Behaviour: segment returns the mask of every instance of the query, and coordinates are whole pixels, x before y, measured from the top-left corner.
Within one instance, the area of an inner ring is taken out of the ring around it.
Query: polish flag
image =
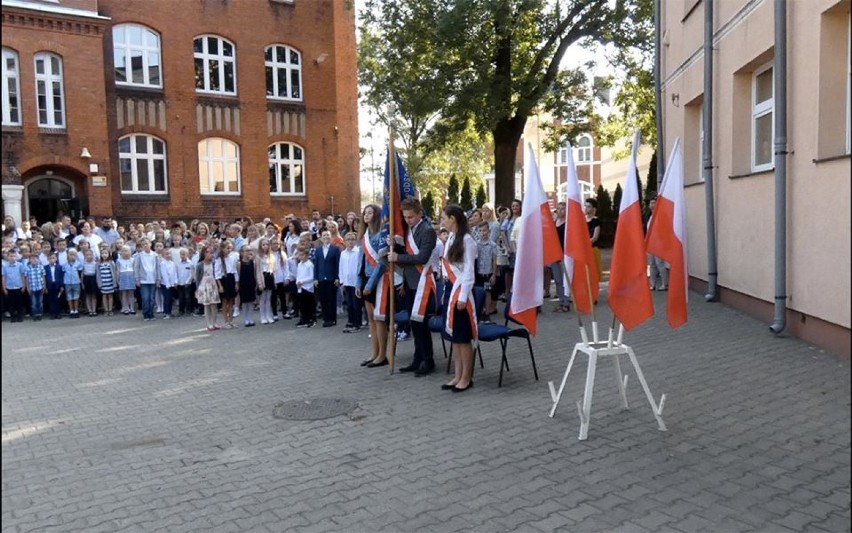
[[[667,320],[672,328],[677,328],[687,322],[687,286],[688,282],[687,263],[687,241],[685,203],[683,189],[683,161],[679,137],[675,142],[658,196],[649,226],[646,241],[647,252],[668,262],[670,266],[667,308]]]
[[[529,157],[525,171],[525,192],[522,204],[522,214],[516,224],[520,224],[516,253],[515,274],[513,280],[511,304],[509,313],[511,317],[526,327],[533,336],[537,332],[537,308],[543,305],[543,283],[545,266],[559,261],[561,257],[561,249],[553,217],[542,185],[534,155],[532,145],[528,144]]]
[[[568,142],[567,150],[566,219],[564,241],[564,261],[574,304],[578,312],[584,314],[590,314],[599,292],[599,281],[589,233],[584,211],[584,201],[581,195],[571,146]]]
[[[622,323],[625,329],[629,330],[653,316],[654,310],[647,275],[647,259],[644,240],[642,217],[636,178],[636,157],[640,140],[640,131],[636,130],[633,140],[632,154],[628,166],[624,191],[622,195],[611,263],[608,297],[608,303],[617,319]]]

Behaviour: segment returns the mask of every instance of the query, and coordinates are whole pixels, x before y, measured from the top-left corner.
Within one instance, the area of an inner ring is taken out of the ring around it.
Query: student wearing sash
[[[472,292],[475,279],[475,263],[477,255],[477,246],[469,232],[467,219],[463,210],[458,205],[448,205],[443,211],[442,224],[450,233],[444,249],[442,264],[442,274],[447,284],[444,292],[446,301],[444,307],[446,315],[443,337],[452,343],[454,370],[453,380],[441,386],[442,390],[450,390],[454,392],[464,392],[474,385],[472,378],[474,355],[474,347],[477,337],[477,323]]]
[[[388,308],[388,290],[392,291],[386,256],[380,256],[379,251],[382,245],[380,228],[381,224],[379,205],[371,204],[363,208],[360,239],[362,252],[356,288],[356,297],[363,299],[366,308],[372,346],[371,357],[362,362],[361,366],[372,368],[387,365],[388,361],[386,356],[388,336],[388,328],[386,323]]]
[[[416,198],[410,197],[403,200],[400,207],[408,228],[405,238],[404,249],[398,244],[388,257],[388,261],[396,263],[403,267],[406,309],[410,312],[410,323],[415,349],[413,361],[409,366],[399,368],[400,372],[412,372],[419,377],[432,373],[435,367],[432,340],[427,318],[430,313],[434,312],[435,282],[431,272],[430,259],[436,244],[437,236],[429,221],[424,218],[421,202]]]

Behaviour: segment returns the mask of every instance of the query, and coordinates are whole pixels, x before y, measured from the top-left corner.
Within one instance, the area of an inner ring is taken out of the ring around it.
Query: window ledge
[[[166,193],[159,194],[149,193],[129,193],[122,191],[121,200],[126,203],[146,203],[150,202],[161,203],[170,203],[170,196]]]
[[[220,192],[216,193],[200,193],[202,200],[215,200],[220,199],[224,200],[233,199],[241,199],[241,193],[223,193]]]
[[[775,169],[772,168],[770,169],[743,174],[735,175],[731,175],[727,177],[730,179],[738,179],[773,174]]]
[[[2,128],[2,132],[5,136],[5,134],[16,134],[23,133],[23,126],[20,124],[12,124],[8,125],[3,123]]]
[[[270,193],[271,198],[276,199],[305,198],[307,193]]]
[[[707,183],[704,181],[695,181],[687,183],[683,187],[686,188],[697,186],[705,185]]]
[[[55,128],[39,126],[38,131],[39,134],[56,135],[67,135],[67,131],[64,127],[60,128],[53,127]]]
[[[197,100],[202,103],[227,104],[239,104],[239,99],[237,95],[238,94],[210,92],[205,92],[196,90]]]
[[[135,85],[120,85],[116,84],[115,89],[116,89],[116,93],[123,96],[147,98],[156,97],[162,98],[164,95],[164,88],[160,87]]]
[[[843,154],[821,158],[814,159],[811,161],[815,164],[819,164],[832,161],[852,158],[852,153]]]

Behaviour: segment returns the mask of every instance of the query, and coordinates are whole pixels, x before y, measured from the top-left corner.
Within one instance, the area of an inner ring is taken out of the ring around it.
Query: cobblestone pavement
[[[609,362],[600,364],[588,441],[577,440],[579,423],[574,402],[582,397],[586,361],[579,359],[556,418],[547,417],[551,404],[547,382],[560,380],[577,335],[575,315],[554,313],[547,302],[534,345],[541,381],[535,382],[524,343],[516,338],[510,345],[510,371],[498,389],[499,345],[484,345],[485,369],[477,368],[474,389],[461,395],[439,391],[443,372],[422,378],[357,366],[369,350],[367,333],[344,335],[339,328],[296,330],[292,322],[208,333],[199,317],[150,322],[124,316],[2,325],[2,532],[366,531],[603,531],[626,532],[850,531],[850,364],[793,338],[773,338],[766,325],[720,304],[707,304],[693,293],[688,324],[675,332],[666,326],[663,312],[624,337],[634,347],[654,396],[668,395],[663,415],[669,431],[659,432],[637,381],[630,371],[628,394],[632,410],[622,410]],[[360,405],[351,415],[315,421],[288,421],[271,416],[279,402],[313,398],[352,398]],[[399,367],[409,362],[413,343],[399,343]],[[601,301],[599,321],[608,325],[607,307]],[[664,293],[654,293],[657,310],[664,310]],[[445,362],[436,341],[437,361]]]

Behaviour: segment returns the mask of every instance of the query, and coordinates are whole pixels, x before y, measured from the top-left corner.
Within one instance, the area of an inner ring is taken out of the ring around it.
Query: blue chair
[[[527,342],[532,365],[536,381],[538,381],[537,369],[531,344],[530,334],[526,327],[513,328],[509,327],[509,323],[520,324],[509,316],[509,311],[511,303],[512,294],[509,293],[504,309],[504,317],[505,321],[504,325],[494,324],[483,324],[479,326],[479,343],[477,346],[481,359],[481,342],[488,342],[499,341],[502,349],[502,357],[499,377],[498,386],[502,386],[503,370],[509,371],[507,356],[507,347],[509,338],[524,338]]]
[[[440,282],[436,284],[436,290],[433,297],[436,299],[435,310],[435,314],[428,317],[427,322],[430,332],[439,332],[443,330],[444,318],[443,319],[442,309],[444,288],[444,284]],[[394,313],[394,321],[399,331],[408,326],[411,319],[410,314],[407,310],[401,310]],[[448,356],[446,346],[443,341],[443,337],[441,337],[443,351],[446,359]]]
[[[474,309],[477,320],[481,314],[484,307],[486,292],[482,287],[475,287],[473,289]],[[452,345],[449,354],[446,372],[449,374],[452,361]],[[484,364],[482,356],[480,351],[479,358],[481,368],[484,368]],[[444,342],[443,329],[443,321],[442,324],[442,343]],[[483,327],[478,324],[478,328]]]

